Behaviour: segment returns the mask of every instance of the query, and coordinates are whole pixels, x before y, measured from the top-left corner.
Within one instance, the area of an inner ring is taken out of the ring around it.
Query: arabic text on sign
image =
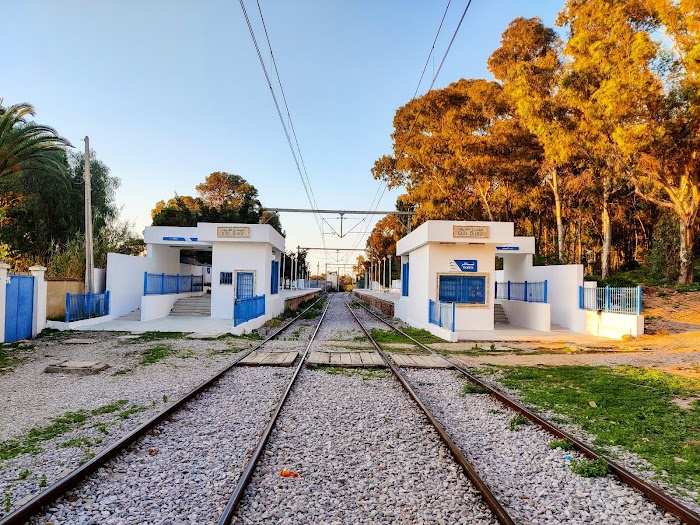
[[[481,238],[479,239],[489,238],[489,226],[453,226],[453,237],[458,238]]]
[[[250,228],[246,227],[217,227],[217,238],[246,238],[250,237]]]

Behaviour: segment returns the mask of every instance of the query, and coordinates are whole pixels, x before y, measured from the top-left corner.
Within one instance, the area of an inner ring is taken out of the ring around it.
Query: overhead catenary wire
[[[430,85],[426,94],[432,90],[453,44],[470,7],[473,0],[468,0],[463,12],[437,69],[434,74]],[[430,51],[424,67],[412,100],[415,100],[424,76],[426,70],[431,58],[434,54],[435,45],[440,33],[452,0],[448,0],[448,2]],[[403,142],[399,154],[394,158],[398,159],[401,158],[410,139],[412,137],[415,124],[422,112],[425,104],[424,97],[410,126],[406,137]],[[379,193],[379,188],[383,188],[376,204],[371,204],[369,209],[371,210],[373,205],[375,212],[389,184],[382,183],[376,192]],[[359,235],[356,242],[353,247],[357,247],[361,238]],[[366,215],[364,221],[370,215]]]
[[[298,153],[295,149],[292,141],[292,137],[287,126],[276,94],[269,75],[249,17],[243,0],[239,0],[242,11],[261,66],[284,132],[286,138],[309,203],[312,209],[318,209],[313,196],[313,191],[308,176],[303,176],[306,171],[305,164],[302,171],[303,160],[292,122],[291,115],[289,110],[276,63],[270,42],[268,33],[264,23],[265,22],[258,2],[258,7],[263,24],[264,29],[283,99],[293,136],[298,149]],[[314,214],[322,239],[324,238],[322,225],[318,214]]]

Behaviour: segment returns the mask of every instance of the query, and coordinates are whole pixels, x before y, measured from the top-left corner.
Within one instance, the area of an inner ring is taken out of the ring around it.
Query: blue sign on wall
[[[477,272],[477,260],[453,260],[462,272]]]
[[[517,246],[499,246],[495,248],[499,251],[519,251],[519,247]]]

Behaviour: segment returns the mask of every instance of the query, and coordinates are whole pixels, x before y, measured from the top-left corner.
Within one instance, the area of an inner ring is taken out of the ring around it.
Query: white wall
[[[449,273],[468,276],[468,272],[455,271],[454,259],[469,259],[477,261],[477,275],[487,273],[486,304],[475,306],[457,306],[455,312],[455,331],[476,330],[492,330],[494,326],[493,301],[493,275],[495,266],[494,245],[447,244],[431,243],[409,252],[409,297],[401,297],[395,308],[395,315],[413,326],[429,329],[428,300],[438,300],[438,274]],[[402,263],[406,263],[406,257],[402,256]]]
[[[618,339],[625,335],[636,337],[644,333],[644,317],[640,315],[623,314],[619,313],[590,311],[585,310],[585,328],[587,333],[593,335]]]
[[[212,291],[211,316],[220,318],[233,319],[233,312],[237,271],[252,271],[255,275],[254,279],[255,295],[265,294],[269,298],[271,283],[271,262],[273,258],[270,245],[261,243],[244,243],[214,242],[212,269]],[[233,272],[233,285],[220,285],[220,272]]]
[[[533,303],[521,301],[496,300],[495,302],[502,305],[507,316],[508,316],[510,324],[539,331],[551,331],[550,312],[550,304],[542,303]]]
[[[116,318],[127,314],[140,308],[143,291],[144,272],[156,273],[156,266],[153,258],[132,256],[112,253],[108,253],[107,260],[107,271],[106,286],[110,293],[110,314]]]

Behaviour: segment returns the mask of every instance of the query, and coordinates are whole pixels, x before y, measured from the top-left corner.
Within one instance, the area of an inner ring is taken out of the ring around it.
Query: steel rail
[[[225,368],[180,398],[168,407],[127,434],[66,476],[56,481],[25,504],[4,517],[0,521],[0,525],[18,525],[24,523],[30,518],[40,512],[43,507],[48,505],[61,497],[109,461],[118,455],[125,449],[157,425],[182,408],[185,404],[213,386],[220,379],[234,368],[241,360],[279,335],[297,321],[317,303],[323,299],[324,294],[296,317],[283,325],[275,332],[256,345],[242,352]]]
[[[229,525],[251,479],[256,466],[262,454],[279,415],[300,372],[303,366],[312,344],[325,317],[327,311],[330,305],[330,301],[328,301],[322,315],[296,368],[286,388],[261,436],[255,449],[248,463],[243,471],[229,500],[218,522],[219,525]]]
[[[401,372],[399,368],[379,346],[353,311],[346,301],[345,304],[365,334],[392,372],[402,385],[408,394],[424,413],[454,457],[457,463],[461,466],[465,473],[480,493],[485,502],[497,518],[502,525],[514,525],[515,523],[494,495],[489,487],[481,478],[474,467],[467,459],[442,425],[422,401]]]
[[[367,312],[417,345],[433,354],[441,357],[447,361],[470,381],[486,389],[488,393],[509,407],[556,436],[571,441],[578,451],[592,459],[597,459],[601,458],[606,461],[611,471],[627,484],[643,493],[647,498],[657,504],[664,510],[672,514],[688,525],[700,525],[700,514],[664,492],[661,488],[642,478],[618,463],[606,456],[596,452],[580,439],[547,420],[520,403],[498,388],[474,375],[463,366],[452,359],[436,352],[387,321],[363,305],[359,305]]]

